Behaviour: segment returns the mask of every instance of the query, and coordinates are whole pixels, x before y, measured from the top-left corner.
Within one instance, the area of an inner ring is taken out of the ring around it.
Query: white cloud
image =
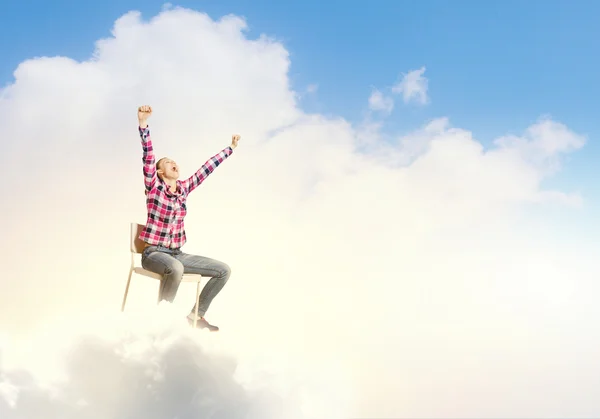
[[[262,355],[268,362],[223,340],[210,336],[208,332],[193,333],[175,312],[161,306],[162,310],[150,311],[124,323],[122,316],[110,315],[93,319],[87,316],[80,322],[71,321],[59,329],[49,330],[37,340],[28,343],[42,345],[46,350],[35,352],[34,362],[23,357],[9,365],[0,365],[0,416],[4,418],[26,418],[42,416],[48,418],[113,418],[124,417],[156,419],[170,417],[189,419],[200,417],[231,418],[302,418],[311,413],[317,389],[326,398],[335,397],[335,393],[319,387],[315,381],[312,401],[306,392],[308,380],[292,380],[291,375],[301,377],[300,373],[280,360],[270,349],[264,347]],[[21,346],[20,351],[32,350]],[[319,380],[328,379],[322,375]]]
[[[393,109],[394,103],[392,97],[384,96],[381,91],[375,89],[370,96],[368,101],[370,109],[376,111],[380,111],[385,114],[389,114]]]
[[[559,153],[570,152],[581,148],[585,143],[585,138],[570,131],[565,125],[552,120],[548,118],[542,118],[536,123],[528,128],[522,137],[512,135],[499,138],[495,140],[495,144],[504,149],[517,153],[531,164],[535,165],[540,169],[544,169],[550,173],[559,169]]]
[[[261,383],[259,364],[278,356],[294,370],[275,370],[267,395],[281,388],[304,388],[302,400],[281,396],[281,407],[295,412],[298,405],[317,416],[374,417],[449,417],[598,416],[596,392],[600,374],[594,349],[600,342],[593,319],[600,315],[594,296],[598,294],[597,244],[570,230],[577,209],[556,204],[573,200],[571,191],[547,189],[544,182],[559,169],[561,158],[582,146],[585,139],[552,119],[541,119],[519,136],[500,139],[487,149],[465,128],[453,127],[447,118],[433,120],[391,145],[377,141],[381,124],[358,129],[343,119],[306,114],[299,109],[288,78],[289,56],[283,45],[269,38],[247,39],[245,21],[231,15],[214,22],[207,15],[172,8],[145,22],[134,12],[116,21],[112,38],[98,41],[94,59],[83,63],[60,57],[26,60],[15,72],[16,82],[0,93],[0,139],[0,174],[12,192],[0,205],[0,217],[6,221],[1,249],[4,261],[0,305],[0,328],[14,340],[28,342],[38,331],[45,338],[30,345],[21,362],[30,368],[46,355],[46,344],[74,319],[118,311],[128,268],[128,222],[146,219],[135,108],[145,102],[154,106],[151,127],[157,154],[173,156],[187,176],[223,147],[235,131],[243,136],[238,150],[189,198],[186,251],[220,259],[232,266],[233,276],[206,316],[221,327],[216,350],[202,358],[208,341],[191,342],[177,329],[153,329],[155,319],[131,324],[119,337],[111,337],[113,322],[89,324],[87,335],[96,336],[90,345],[64,345],[65,365],[43,362],[39,368],[54,365],[66,381],[40,387],[5,368],[11,353],[2,352],[2,395],[16,402],[14,409],[2,404],[0,416],[7,419],[31,417],[42,410],[47,418],[94,417],[91,408],[79,417],[74,396],[85,396],[101,417],[110,419],[123,413],[172,412],[181,405],[181,417],[196,417],[201,408],[182,385],[190,381],[223,384],[207,392],[207,400],[250,400],[229,370],[213,357],[226,350],[241,365],[258,369],[245,380]],[[154,305],[157,282],[135,277],[130,292],[128,316]],[[181,317],[188,312],[195,291],[183,285],[173,308]],[[121,383],[140,383],[125,402],[113,389]],[[422,101],[423,95],[405,83],[402,92],[407,98]],[[279,402],[252,400],[256,409],[277,409]],[[162,400],[153,399],[145,385],[160,386]],[[128,355],[111,351],[126,346],[139,352]],[[90,381],[81,366],[87,366],[97,379]],[[197,377],[208,370],[212,373],[206,382]],[[172,368],[181,370],[173,376],[162,375]],[[70,398],[50,397],[65,391]],[[190,360],[195,350],[201,362]]]
[[[414,70],[406,74],[404,74],[402,80],[392,87],[392,91],[397,94],[401,94],[405,103],[408,103],[412,101],[422,105],[428,103],[428,79],[423,76],[426,69],[425,67],[421,67],[420,69]]]
[[[316,84],[309,84],[306,89],[307,93],[316,93],[318,89],[318,85]]]

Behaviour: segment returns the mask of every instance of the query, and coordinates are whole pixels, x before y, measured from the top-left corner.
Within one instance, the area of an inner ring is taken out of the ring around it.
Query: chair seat
[[[135,273],[159,280],[162,278],[162,275],[149,271],[140,267],[135,267],[134,270]],[[182,278],[182,282],[201,282],[202,276],[198,274],[184,274]]]

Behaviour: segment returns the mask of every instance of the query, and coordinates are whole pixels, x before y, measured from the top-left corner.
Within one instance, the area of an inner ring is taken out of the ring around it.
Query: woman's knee
[[[224,279],[227,280],[228,280],[231,275],[231,269],[229,265],[225,263],[222,262],[221,265],[220,269],[220,273],[219,277]]]

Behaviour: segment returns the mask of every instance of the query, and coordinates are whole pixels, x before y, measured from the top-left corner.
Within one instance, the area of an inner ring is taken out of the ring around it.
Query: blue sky
[[[352,121],[359,121],[367,110],[367,100],[372,88],[388,88],[399,79],[400,73],[426,66],[431,102],[427,107],[402,106],[399,102],[389,121],[389,127],[398,131],[409,130],[434,117],[449,116],[452,124],[469,129],[485,144],[495,137],[508,132],[518,133],[542,115],[549,115],[578,132],[590,136],[586,148],[571,158],[562,177],[553,182],[600,198],[600,192],[591,181],[600,152],[596,139],[600,133],[596,123],[600,118],[600,84],[595,80],[600,71],[600,57],[597,53],[600,36],[600,1],[508,1],[496,2],[474,1],[385,1],[361,2],[336,0],[324,2],[309,0],[288,3],[262,0],[175,1],[173,4],[207,12],[214,18],[231,13],[247,17],[251,38],[265,33],[282,41],[291,53],[291,78],[295,88],[302,91],[309,83],[319,84],[318,94],[303,105],[309,110],[345,117]],[[129,10],[140,10],[146,19],[159,12],[164,3],[159,1],[110,0],[105,2],[57,1],[4,2],[0,15],[0,84],[12,82],[12,73],[19,62],[30,57],[64,55],[81,60],[89,58],[97,39],[109,36],[114,20]]]

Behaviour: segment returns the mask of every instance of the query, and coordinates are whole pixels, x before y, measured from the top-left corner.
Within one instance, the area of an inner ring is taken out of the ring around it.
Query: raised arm
[[[156,182],[156,174],[155,157],[147,121],[152,112],[152,108],[146,105],[138,108],[139,133],[141,140],[143,152],[142,160],[143,164],[144,182],[146,191],[150,191]]]
[[[222,162],[232,154],[234,149],[237,147],[240,136],[238,135],[233,135],[231,145],[227,147],[209,159],[190,177],[182,182],[182,186],[187,190],[188,194],[200,185]]]

